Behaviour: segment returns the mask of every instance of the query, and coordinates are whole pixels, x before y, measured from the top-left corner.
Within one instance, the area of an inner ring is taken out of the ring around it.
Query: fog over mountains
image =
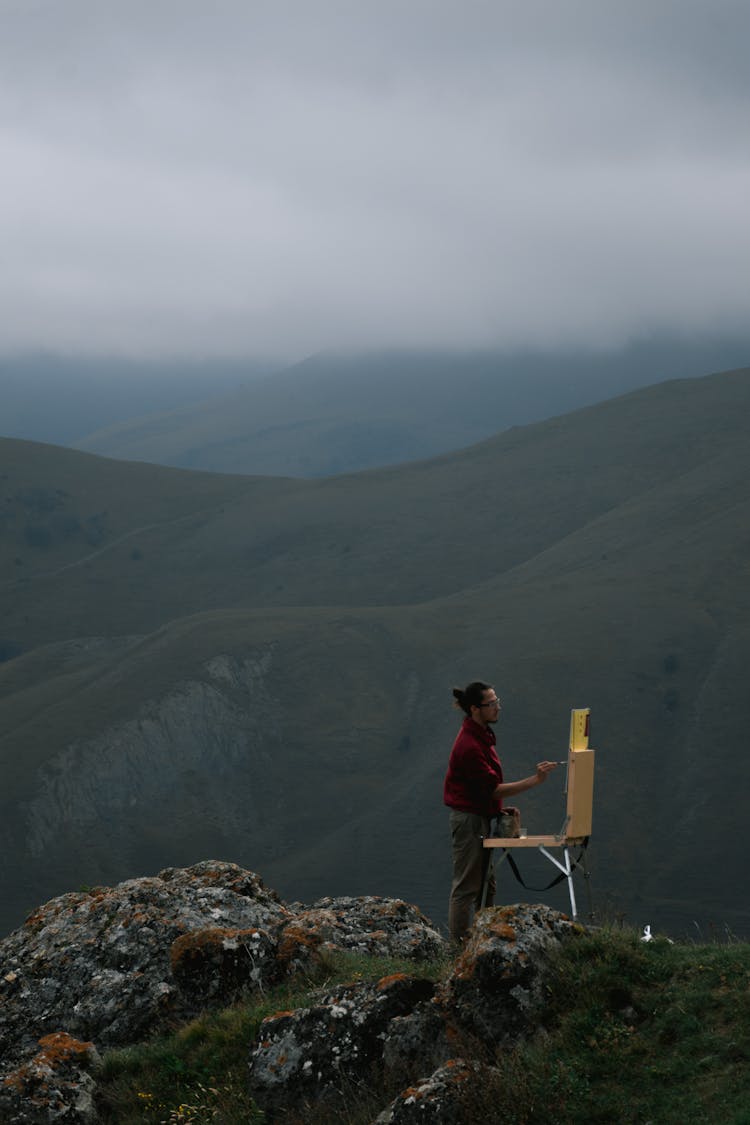
[[[479,675],[493,681],[505,705],[497,734],[508,777],[528,772],[539,756],[564,756],[570,707],[592,707],[592,743],[598,750],[592,861],[595,904],[639,921],[688,929],[694,920],[750,933],[741,856],[724,843],[742,831],[748,771],[744,743],[750,708],[743,682],[749,634],[750,451],[747,441],[750,368],[708,377],[667,381],[416,463],[313,480],[206,473],[110,460],[87,453],[11,439],[1,441],[0,599],[3,625],[0,697],[2,928],[9,928],[40,900],[60,891],[215,856],[259,870],[287,898],[343,893],[385,893],[411,899],[442,922],[449,876],[446,816],[441,803],[441,779],[458,720],[450,705],[450,687]],[[560,777],[523,799],[524,818],[532,831],[556,831],[564,809]],[[505,876],[501,886],[505,899],[529,898]],[[529,881],[548,881],[546,864]]]
[[[90,431],[156,412],[167,411],[235,390],[260,375],[267,375],[279,366],[271,361],[247,359],[241,361],[213,360],[198,361],[130,360],[111,356],[91,357],[28,351],[0,356],[0,433],[5,436],[62,444],[72,443]]]
[[[284,369],[269,359],[168,361],[33,355],[0,358],[0,435],[68,445],[114,457],[213,471],[316,477],[415,460],[458,449],[516,425],[524,425],[669,378],[699,376],[744,365],[750,350],[750,337],[699,335],[646,338],[615,349],[505,350],[322,352]]]
[[[233,394],[191,404],[177,411],[122,423],[73,442],[79,448],[112,456],[215,471],[315,477],[416,460],[463,447],[515,425],[524,425],[669,377],[704,374],[743,363],[750,350],[750,341],[705,338],[699,343],[669,339],[645,342],[610,351],[533,352],[377,352],[349,355],[323,353],[265,379],[255,379]]]

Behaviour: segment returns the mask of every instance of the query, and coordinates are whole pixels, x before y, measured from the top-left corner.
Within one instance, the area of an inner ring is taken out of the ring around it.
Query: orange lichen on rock
[[[408,979],[407,974],[400,972],[402,973],[395,973],[384,977],[379,980],[376,985],[376,989],[379,991],[384,991],[392,984],[398,981],[402,981]]]
[[[501,938],[508,941],[517,941],[517,935],[515,929],[505,922],[496,922],[491,925],[491,929],[492,933]]]
[[[473,978],[476,965],[475,959],[468,951],[464,951],[455,961],[452,976],[457,979],[466,980]]]
[[[94,1049],[94,1044],[89,1041],[81,1041],[74,1038],[65,1032],[55,1032],[43,1037],[38,1041],[42,1050],[36,1058],[45,1060],[52,1066],[62,1062],[85,1057]]]
[[[43,1075],[50,1076],[59,1066],[70,1062],[84,1064],[95,1051],[94,1043],[77,1040],[65,1032],[55,1032],[45,1036],[38,1041],[41,1050],[28,1062],[3,1079],[3,1085],[8,1088],[13,1088],[19,1092],[23,1092],[31,1081],[38,1083]]]
[[[175,939],[170,948],[170,963],[173,971],[181,964],[203,956],[209,949],[224,945],[225,942],[235,942],[244,937],[249,937],[257,931],[215,927],[185,933]]]
[[[416,1101],[420,1100],[424,1097],[426,1092],[424,1087],[419,1087],[409,1086],[399,1094],[399,1098],[403,1101],[411,1100]]]
[[[277,949],[277,956],[279,960],[285,963],[293,959],[303,950],[308,954],[316,952],[322,943],[322,937],[314,931],[299,925],[287,925],[284,930]]]
[[[24,921],[24,926],[31,929],[40,928],[49,924],[61,914],[64,908],[58,900],[51,900],[30,913]]]
[[[469,1069],[463,1059],[448,1059],[445,1064],[446,1068],[456,1071],[456,1077],[468,1076],[469,1072]]]

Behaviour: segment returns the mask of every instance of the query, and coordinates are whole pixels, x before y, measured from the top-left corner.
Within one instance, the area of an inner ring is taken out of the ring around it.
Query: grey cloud
[[[495,0],[314,0],[270,3],[130,0],[18,0],[0,5],[0,154],[5,172],[0,215],[0,347],[33,346],[133,352],[270,352],[292,355],[341,344],[542,344],[619,342],[645,329],[731,330],[748,322],[750,241],[745,216],[750,174],[745,62],[750,10],[735,3],[499,2]]]

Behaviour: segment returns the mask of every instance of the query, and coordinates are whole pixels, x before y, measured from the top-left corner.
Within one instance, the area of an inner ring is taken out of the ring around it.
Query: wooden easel
[[[571,862],[569,850],[570,846],[586,844],[591,834],[592,821],[594,765],[594,750],[588,747],[590,709],[572,709],[566,784],[567,797],[566,816],[560,832],[556,835],[523,836],[516,838],[485,837],[482,846],[488,849],[502,849],[501,864],[511,849],[536,848],[567,878],[573,920],[578,916],[573,879],[574,866]],[[494,851],[489,862],[483,888],[482,905],[485,905],[490,878],[494,864]],[[561,848],[562,861],[549,852],[548,848]]]

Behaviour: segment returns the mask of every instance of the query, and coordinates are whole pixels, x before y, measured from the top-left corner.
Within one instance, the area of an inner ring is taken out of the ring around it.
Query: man
[[[453,875],[449,906],[449,930],[454,941],[462,943],[470,927],[474,910],[480,906],[484,879],[489,863],[489,852],[483,848],[482,839],[490,834],[490,821],[503,807],[503,798],[513,796],[542,783],[558,763],[545,761],[539,763],[534,774],[516,782],[504,782],[502,767],[495,748],[496,738],[491,726],[498,721],[501,705],[494,688],[480,681],[474,681],[464,689],[453,689],[454,705],[464,712],[465,717],[451,752],[444,784],[444,803],[449,807],[453,862]],[[486,906],[493,904],[495,889],[494,877],[490,877]]]

